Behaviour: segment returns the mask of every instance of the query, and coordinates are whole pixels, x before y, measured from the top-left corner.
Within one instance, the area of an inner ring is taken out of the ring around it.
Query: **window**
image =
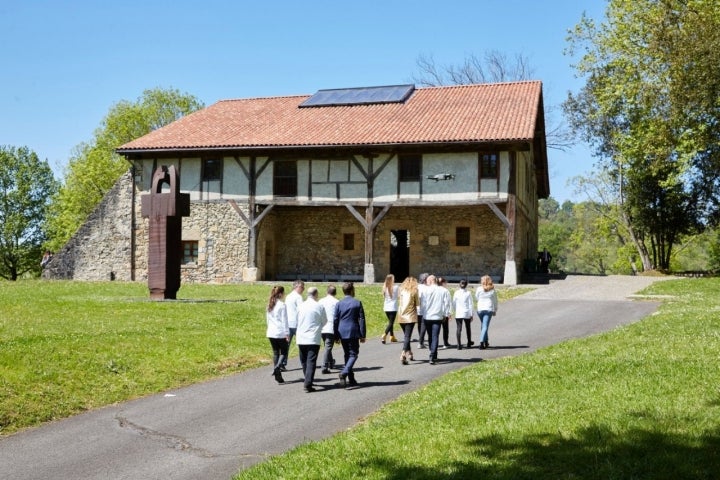
[[[343,234],[343,250],[347,251],[351,251],[355,250],[355,235],[352,233],[347,233]]]
[[[470,246],[470,227],[456,227],[456,246]]]
[[[277,160],[273,162],[273,192],[275,196],[284,197],[293,197],[297,196],[297,163],[293,160]]]
[[[420,181],[421,173],[422,159],[422,155],[398,155],[399,165],[399,181]]]
[[[188,264],[197,263],[198,249],[198,241],[181,241],[183,254],[182,257],[182,264]]]
[[[480,174],[481,178],[498,178],[498,172],[499,156],[497,152],[490,152],[488,153],[480,153]]]
[[[222,160],[218,159],[204,159],[202,167],[202,181],[213,181],[222,180],[222,166],[223,168]]]

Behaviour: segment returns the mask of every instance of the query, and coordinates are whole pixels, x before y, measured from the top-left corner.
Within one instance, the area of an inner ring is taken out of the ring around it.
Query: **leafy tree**
[[[540,250],[545,248],[552,254],[552,258],[549,268],[554,271],[560,270],[565,271],[569,271],[568,258],[571,248],[569,241],[575,228],[575,220],[572,215],[573,207],[573,203],[569,201],[564,202],[562,206],[550,196],[548,199],[539,199],[539,216],[538,243]]]
[[[569,37],[571,54],[583,47],[585,52],[576,67],[579,74],[587,78],[586,84],[578,94],[569,96],[564,106],[572,128],[594,147],[602,169],[610,175],[618,192],[619,204],[628,231],[645,268],[669,269],[673,246],[682,235],[692,232],[712,213],[712,199],[717,198],[720,146],[720,107],[717,102],[720,85],[720,15],[716,3],[703,0],[609,0],[606,24],[599,26],[585,16]],[[707,34],[706,38],[697,36],[703,32]]]
[[[27,273],[39,274],[43,242],[45,238],[44,225],[47,207],[53,194],[57,189],[57,183],[47,161],[40,161],[36,154],[26,147],[17,148],[3,145],[0,149],[0,277],[13,281]]]
[[[202,103],[192,95],[181,93],[177,90],[156,88],[144,91],[141,97],[135,102],[121,101],[112,107],[95,133],[92,141],[77,146],[66,168],[63,185],[53,200],[50,227],[51,240],[48,244],[51,249],[56,250],[63,246],[77,230],[122,174],[128,170],[129,166],[124,158],[115,153],[115,149],[121,145],[161,127],[203,107]]]

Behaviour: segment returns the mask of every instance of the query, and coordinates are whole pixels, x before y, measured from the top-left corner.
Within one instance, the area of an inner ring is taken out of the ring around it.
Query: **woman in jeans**
[[[398,322],[401,326],[404,334],[403,349],[401,356],[401,363],[406,366],[409,360],[413,360],[413,355],[410,344],[413,330],[415,325],[418,321],[418,307],[420,303],[417,280],[414,277],[408,276],[401,285],[398,291]]]
[[[381,343],[385,344],[387,340],[394,344],[397,340],[393,332],[393,328],[397,313],[398,307],[398,286],[394,284],[395,278],[393,274],[387,275],[383,286],[384,310],[388,321],[384,333],[381,338]]]
[[[461,339],[462,335],[463,323],[465,325],[467,340],[467,348],[471,348],[473,343],[471,340],[471,325],[473,314],[473,301],[472,294],[466,290],[468,282],[464,279],[459,282],[459,289],[454,292],[453,299],[453,307],[456,324],[456,329],[457,349],[462,350],[462,344]]]
[[[490,276],[486,275],[481,278],[481,283],[476,290],[476,295],[478,316],[482,323],[481,327],[480,342],[480,349],[484,349],[489,346],[488,339],[488,331],[491,318],[497,313],[498,302],[496,293],[493,282]]]

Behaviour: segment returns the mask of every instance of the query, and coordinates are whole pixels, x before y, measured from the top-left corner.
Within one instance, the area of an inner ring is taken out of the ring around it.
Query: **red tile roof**
[[[269,97],[221,101],[119,147],[118,152],[128,154],[141,151],[174,150],[196,150],[221,148],[306,147],[446,143],[532,141],[544,123],[542,108],[542,84],[538,81],[419,88],[403,103],[301,108],[297,107],[310,96]]]

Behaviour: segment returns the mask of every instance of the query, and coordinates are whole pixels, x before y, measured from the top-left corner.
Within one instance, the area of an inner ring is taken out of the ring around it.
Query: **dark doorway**
[[[391,230],[390,239],[390,273],[394,275],[396,282],[401,283],[409,274],[409,230]]]

